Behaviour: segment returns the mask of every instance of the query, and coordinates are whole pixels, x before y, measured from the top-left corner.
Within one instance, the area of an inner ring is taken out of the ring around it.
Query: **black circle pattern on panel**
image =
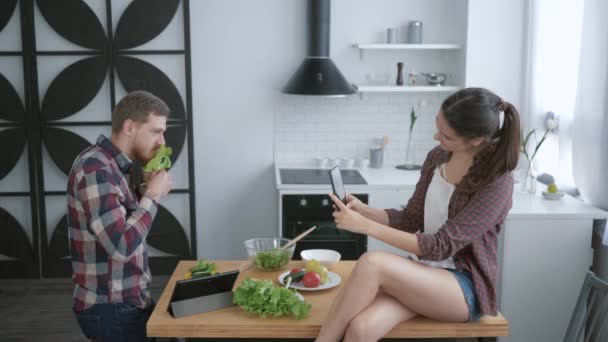
[[[107,65],[103,57],[90,57],[78,61],[70,65],[65,69],[54,79],[48,88],[42,103],[41,115],[43,119],[49,121],[62,119],[70,116],[81,110],[94,99],[102,86],[106,75]]]
[[[43,276],[69,276],[71,269],[69,262],[69,238],[67,232],[67,219],[64,215],[51,234],[46,231],[47,210],[45,203],[47,197],[66,194],[62,191],[45,191],[45,165],[42,159],[44,147],[50,158],[64,174],[68,175],[75,158],[91,143],[79,135],[81,127],[109,127],[108,113],[97,113],[89,121],[63,120],[85,110],[95,110],[89,105],[105,100],[99,96],[105,84],[109,87],[110,96],[107,100],[111,109],[118,100],[116,94],[119,82],[126,91],[143,90],[149,91],[165,101],[172,111],[165,135],[166,144],[174,149],[171,158],[173,165],[179,158],[191,158],[193,147],[188,145],[188,154],[181,157],[185,143],[191,143],[192,122],[188,119],[192,107],[191,98],[189,23],[189,0],[131,0],[116,22],[112,18],[112,7],[117,3],[124,4],[123,0],[109,0],[94,4],[98,7],[105,6],[98,14],[84,0],[0,0],[0,32],[4,29],[15,13],[18,4],[21,23],[19,34],[24,51],[0,51],[0,57],[22,58],[24,89],[23,100],[5,75],[0,74],[0,146],[11,146],[3,150],[0,165],[0,182],[13,170],[23,154],[27,152],[30,192],[4,194],[0,191],[0,200],[5,196],[24,196],[31,200],[33,243],[29,241],[21,226],[6,210],[0,208],[0,253],[28,263],[10,263],[0,260],[0,272],[10,272],[13,276],[24,275],[38,277],[41,270]],[[150,245],[174,256],[152,258],[150,265],[161,265],[158,270],[151,269],[156,274],[170,274],[178,258],[196,258],[196,231],[195,227],[193,161],[187,160],[189,188],[174,190],[189,195],[190,241],[179,221],[167,208],[161,206],[147,240]],[[183,13],[184,49],[130,50],[154,40],[177,18]],[[186,89],[183,99],[175,82],[166,75],[159,66],[137,57],[142,56],[162,55],[184,60],[185,78],[179,89]],[[41,56],[67,57],[80,56],[77,61],[60,70],[46,89],[39,89],[38,70],[47,66],[39,61]],[[59,36],[78,47],[63,51],[55,47],[48,51],[37,50],[37,29],[53,29]],[[38,20],[49,24],[36,26]],[[18,272],[25,266],[28,272]]]
[[[117,50],[130,49],[144,44],[152,40],[165,30],[177,12],[180,0],[136,0],[131,2],[122,15],[117,25],[114,41],[114,48]],[[150,8],[155,9],[150,12]]]
[[[67,40],[77,45],[90,49],[101,50],[106,47],[106,37],[101,23],[96,15],[83,0],[36,0],[37,5],[48,24],[59,34]]]
[[[29,260],[33,258],[33,251],[29,240],[23,228],[11,214],[3,208],[0,207],[0,254],[14,258],[24,260]]]
[[[4,1],[0,1],[0,31],[2,31],[8,23],[14,12],[17,4],[17,0],[2,0]]]
[[[137,58],[122,56],[117,57],[117,73],[122,84],[128,92],[136,90],[146,90],[162,99],[167,104],[171,111],[171,119],[183,120],[185,117],[185,110],[183,102],[177,89],[169,77],[152,64]]]
[[[44,144],[51,158],[61,171],[68,175],[75,159],[82,151],[91,145],[87,140],[72,132],[64,129],[59,128],[47,127],[44,132]]]
[[[0,130],[0,144],[3,148],[1,154],[2,155],[0,165],[0,181],[15,167],[23,152],[26,142],[26,134],[24,128],[7,128],[9,129]]]
[[[16,90],[6,78],[0,73],[0,119],[15,122],[23,122],[25,118],[25,111],[23,105],[19,96]]]
[[[64,215],[59,222],[55,228],[51,237],[49,244],[49,248],[48,252],[49,256],[55,259],[64,259],[70,256],[69,245],[69,241],[67,221],[67,215]]]
[[[189,246],[188,240],[178,220],[163,206],[159,204],[157,213],[152,226],[146,238],[147,243],[156,248],[162,251],[188,259],[192,257]]]

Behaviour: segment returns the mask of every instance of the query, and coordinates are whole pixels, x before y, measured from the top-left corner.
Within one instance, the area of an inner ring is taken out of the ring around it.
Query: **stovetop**
[[[329,170],[325,169],[279,169],[282,184],[331,184],[329,173]],[[340,170],[342,178],[344,184],[368,184],[357,170],[349,170]]]

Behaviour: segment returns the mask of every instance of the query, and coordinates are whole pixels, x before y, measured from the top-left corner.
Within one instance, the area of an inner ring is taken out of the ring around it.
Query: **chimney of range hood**
[[[356,91],[355,87],[346,80],[329,56],[330,38],[330,0],[308,0],[308,43],[307,56],[282,90],[284,94],[301,95],[344,96],[354,94]]]

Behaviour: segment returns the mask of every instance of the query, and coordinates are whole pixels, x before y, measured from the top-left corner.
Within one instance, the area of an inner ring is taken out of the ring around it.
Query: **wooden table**
[[[315,338],[325,320],[334,297],[347,280],[356,261],[342,261],[330,270],[338,274],[342,279],[341,284],[334,288],[320,291],[300,291],[312,307],[307,317],[298,321],[293,316],[263,319],[255,315],[247,314],[237,306],[175,319],[168,312],[169,303],[176,281],[180,279],[196,261],[180,261],[167,284],[147,324],[147,333],[149,337],[186,337],[219,338],[231,337],[246,338]],[[508,323],[500,313],[497,317],[483,317],[480,321],[473,323],[455,323],[439,322],[423,317],[418,317],[399,324],[388,333],[387,338],[453,337],[491,337],[508,335]],[[241,274],[237,280],[237,284],[247,276],[262,279],[272,279],[278,285],[278,274],[295,267],[303,267],[303,261],[292,261],[288,268],[275,272],[262,272],[252,269]],[[214,261],[217,265],[217,270],[221,272],[236,270],[243,261]]]

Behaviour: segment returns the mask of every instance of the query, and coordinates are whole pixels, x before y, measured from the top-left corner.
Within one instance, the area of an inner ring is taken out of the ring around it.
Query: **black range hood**
[[[330,58],[329,56],[330,38],[330,0],[308,0],[308,41],[307,56],[282,90],[284,94],[301,95],[342,96],[354,94],[356,90],[355,86],[348,82]]]

